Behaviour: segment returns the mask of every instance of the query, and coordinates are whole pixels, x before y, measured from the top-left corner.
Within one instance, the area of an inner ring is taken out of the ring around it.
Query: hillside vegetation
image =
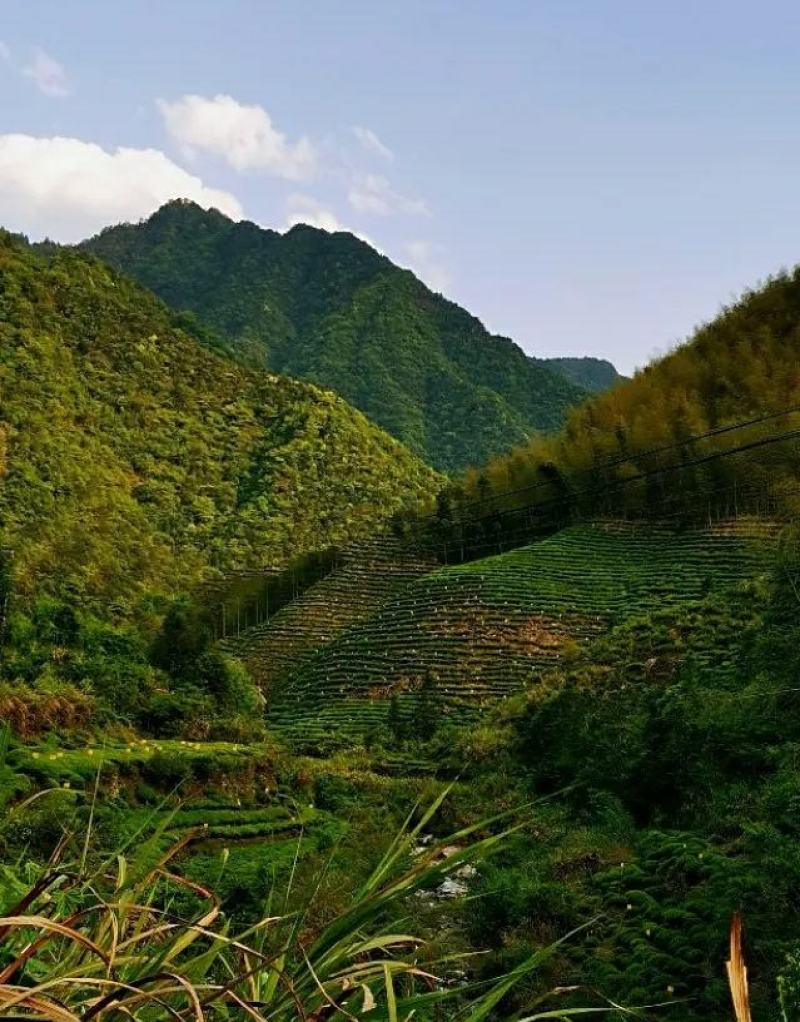
[[[575,412],[559,436],[538,439],[454,485],[332,393],[256,368],[266,334],[244,332],[236,359],[231,334],[167,306],[94,256],[0,238],[0,808],[0,907],[6,990],[26,1014],[159,1017],[165,1004],[182,1017],[379,1018],[518,1020],[596,1013],[680,1022],[731,1022],[724,967],[731,916],[743,914],[754,1020],[780,1022],[800,1017],[798,710],[800,539],[789,519],[797,506],[798,276],[777,279],[700,332],[690,345]],[[450,309],[396,267],[371,278],[376,253],[346,237],[348,256],[321,259],[327,285],[308,294],[271,281],[282,303],[297,295],[279,350],[323,328],[329,353],[365,311],[425,309],[425,324]],[[342,239],[299,228],[282,238],[179,204],[104,239],[136,239],[160,226],[169,240],[185,221],[230,289],[241,280],[242,324],[257,300],[240,258],[243,238],[260,268],[265,244],[306,252],[276,266],[294,282],[313,269],[320,241],[337,252]],[[165,242],[170,275],[211,306],[212,283]],[[760,421],[695,442],[691,434],[750,417]],[[733,444],[750,447],[724,463],[708,457]],[[261,311],[287,308],[262,290]],[[783,430],[789,443],[753,446]],[[333,307],[351,294],[359,313]],[[158,246],[141,259],[158,272]]]
[[[509,339],[490,335],[478,320],[348,233],[331,234],[302,224],[282,235],[247,222],[235,223],[214,210],[206,211],[187,201],[170,202],[142,224],[111,227],[82,246],[133,277],[177,309],[190,310],[225,339],[229,350],[240,360],[333,389],[435,467],[449,472],[480,464],[530,437],[533,432],[560,426],[568,409],[586,397],[584,388],[544,363],[529,357]]]
[[[467,476],[463,491],[451,494],[455,503],[464,502],[463,515],[470,520],[494,510],[558,500],[569,511],[573,505],[584,512],[601,509],[610,513],[647,514],[684,513],[692,504],[736,487],[736,499],[749,493],[752,506],[776,506],[795,512],[799,465],[796,442],[777,444],[693,467],[694,459],[799,428],[800,416],[790,411],[800,404],[800,268],[773,279],[745,295],[676,350],[571,413],[564,429],[550,438],[538,438]],[[789,411],[785,414],[736,432],[722,432],[697,445],[690,438],[765,413]],[[491,496],[512,490],[508,500]],[[633,483],[625,482],[644,473],[650,476]]]
[[[392,713],[411,725],[422,699],[431,717],[457,721],[538,682],[542,675],[614,626],[657,610],[688,605],[714,592],[723,592],[759,572],[774,554],[773,534],[756,523],[743,522],[725,529],[677,532],[663,527],[619,523],[576,526],[526,548],[459,566],[423,572],[425,565],[409,563],[404,574],[397,570],[389,584],[384,567],[365,557],[320,583],[268,623],[248,631],[230,645],[267,684],[268,720],[304,748],[319,740],[359,743],[368,733],[384,741],[392,730]],[[349,608],[377,586],[383,597],[365,601],[357,616],[351,609],[347,626],[330,628],[337,607]]]
[[[149,590],[175,594],[208,573],[282,564],[290,555],[367,535],[405,502],[426,496],[436,476],[410,453],[334,395],[305,384],[238,366],[209,352],[158,299],[94,259],[69,252],[43,259],[8,237],[0,239],[0,435],[2,541],[17,603],[29,605],[36,595],[50,594],[107,616],[128,613]]]
[[[776,571],[682,605],[675,603],[620,623],[608,633],[544,675],[540,684],[501,705],[463,745],[459,758],[481,763],[477,772],[497,795],[513,786],[532,795],[566,790],[567,813],[543,828],[534,842],[523,840],[480,879],[471,929],[474,940],[493,946],[505,961],[593,916],[596,923],[564,951],[553,972],[561,983],[589,984],[619,1003],[661,1005],[643,1017],[681,1022],[728,1022],[733,1016],[724,972],[729,924],[735,911],[744,916],[753,1020],[783,1022],[800,1017],[799,929],[795,901],[800,869],[798,852],[797,781],[797,560]]]
[[[796,1006],[798,933],[793,901],[800,868],[796,847],[796,634],[797,537],[791,528],[763,518],[743,517],[699,529],[619,520],[572,526],[527,547],[463,564],[385,579],[385,566],[368,555],[319,582],[268,622],[230,642],[260,669],[267,684],[269,727],[296,752],[321,757],[320,763],[368,763],[398,778],[443,773],[463,778],[459,804],[467,816],[545,796],[529,827],[473,879],[460,921],[467,946],[492,949],[477,969],[488,977],[589,921],[553,956],[533,992],[542,994],[552,985],[567,986],[564,1008],[585,1005],[588,989],[626,1005],[661,1005],[643,1016],[686,1022],[728,1022],[731,1013],[723,968],[732,913],[744,913],[755,1017],[777,1022]],[[359,806],[363,797],[342,783],[322,790],[339,805]],[[511,998],[502,1019],[526,1003]],[[790,1011],[780,1016],[777,990]]]

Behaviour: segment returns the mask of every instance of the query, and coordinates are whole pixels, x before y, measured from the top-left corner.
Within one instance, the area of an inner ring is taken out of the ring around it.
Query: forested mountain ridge
[[[185,322],[148,292],[90,256],[67,251],[45,259],[8,235],[0,236],[0,438],[2,442],[0,513],[2,547],[11,554],[15,597],[25,602],[45,592],[103,614],[128,612],[147,591],[177,592],[211,572],[280,564],[292,556],[370,533],[406,501],[423,498],[436,483],[435,473],[338,397],[311,385],[244,368],[207,350]]]
[[[554,357],[542,360],[550,369],[561,374],[579,386],[590,392],[601,392],[609,389],[623,379],[612,363],[605,359],[586,356],[584,357]]]
[[[84,248],[132,276],[175,308],[191,311],[220,334],[237,359],[332,388],[437,468],[451,472],[481,464],[541,430],[550,430],[562,424],[567,410],[585,398],[588,391],[542,361],[530,358],[510,340],[489,334],[480,321],[350,234],[330,233],[300,224],[283,235],[247,222],[235,223],[219,213],[182,200],[168,203],[142,224],[116,226],[83,243]]]

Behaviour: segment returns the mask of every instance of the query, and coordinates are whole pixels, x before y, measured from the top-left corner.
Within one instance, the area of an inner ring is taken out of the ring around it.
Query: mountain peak
[[[223,221],[231,224],[235,223],[231,218],[214,207],[205,207],[190,199],[179,197],[166,202],[155,211],[145,222],[151,222],[155,220],[167,218],[181,218],[194,220],[207,219],[217,221]]]
[[[119,225],[84,243],[84,247],[138,280],[176,308],[191,311],[224,338],[233,357],[275,372],[308,380],[336,391],[435,467],[452,472],[482,463],[529,438],[533,432],[559,427],[569,409],[586,397],[586,389],[527,354],[509,339],[491,335],[478,320],[456,304],[430,291],[411,271],[400,268],[361,239],[346,232],[330,233],[302,223],[281,234],[245,221],[236,224],[215,210],[206,210],[187,200],[174,200],[140,225]]]

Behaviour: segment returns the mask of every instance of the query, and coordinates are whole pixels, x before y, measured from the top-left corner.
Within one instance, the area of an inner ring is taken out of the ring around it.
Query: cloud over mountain
[[[214,207],[236,220],[242,217],[242,206],[230,192],[207,187],[199,177],[184,170],[159,150],[122,147],[109,151],[96,144],[68,137],[39,137],[23,134],[0,134],[0,222],[9,229],[25,232],[35,238],[47,236],[63,242],[76,241],[110,223],[122,221],[136,221],[148,215],[171,198],[190,198],[205,208]]]
[[[327,208],[312,196],[296,193],[289,196],[287,200],[287,216],[286,227],[290,228],[301,223],[331,232],[343,231],[347,229],[341,222],[333,211]]]
[[[399,193],[384,176],[376,174],[359,174],[354,177],[348,193],[348,202],[358,212],[384,216],[397,213],[423,215],[430,216],[430,211],[424,200],[410,198]]]
[[[390,162],[394,161],[394,153],[378,136],[375,132],[366,127],[355,125],[352,129],[354,135],[360,144],[363,150],[373,155],[376,155]]]

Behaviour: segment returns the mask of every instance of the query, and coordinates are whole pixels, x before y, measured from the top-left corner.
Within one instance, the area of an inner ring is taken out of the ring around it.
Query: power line
[[[581,475],[589,475],[614,468],[639,459],[689,446],[705,440],[788,415],[800,411],[800,404],[779,411],[764,413],[750,419],[715,428],[700,434],[693,434],[679,441],[639,451],[633,451],[614,459],[581,471]],[[512,490],[503,491],[460,505],[466,509],[541,489],[552,485],[550,481],[546,480]]]
[[[461,530],[465,526],[491,521],[499,525],[501,529],[496,536],[483,542],[476,538],[466,538],[463,533],[444,538],[445,558],[448,547],[461,547],[463,560],[470,560],[473,556],[463,557],[466,549],[472,553],[513,539],[502,521],[525,516],[528,522],[521,528],[517,528],[513,535],[520,538],[550,531],[564,518],[556,512],[572,511],[579,498],[616,491],[625,486],[653,478],[682,472],[749,451],[800,438],[800,429],[793,429],[771,436],[758,438],[725,450],[712,452],[690,461],[640,472],[633,476],[573,491],[547,501],[494,512],[489,516],[453,522],[453,526]],[[421,530],[416,532],[416,538],[427,546],[433,538],[438,547],[439,542],[430,531],[425,532]],[[784,413],[773,413],[763,418],[775,418]]]
[[[800,428],[769,436],[752,440],[734,447],[712,452],[692,460],[642,471],[622,479],[616,479],[569,492],[561,496],[537,503],[530,503],[503,510],[496,510],[490,515],[452,522],[455,527],[462,527],[488,520],[499,521],[512,516],[533,515],[534,520],[517,533],[531,535],[535,528],[535,520],[539,519],[540,531],[548,529],[547,512],[568,508],[579,498],[616,491],[626,486],[653,478],[682,472],[745,452],[800,438]],[[683,448],[709,438],[725,434],[800,411],[800,404],[783,410],[769,413],[688,437],[680,442],[652,448],[631,454],[583,471],[582,476],[593,476],[604,470],[655,454]],[[510,491],[506,491],[481,500],[462,505],[458,510],[471,508],[497,500],[553,485],[548,481]],[[472,550],[492,547],[496,541],[491,539],[485,542],[465,541],[462,534],[460,541],[454,537],[444,542],[468,547]],[[433,537],[424,527],[412,531],[410,539],[429,542]],[[275,582],[284,579],[287,571],[278,570],[273,577]],[[435,521],[435,515],[427,516],[428,523]],[[254,576],[262,574],[256,569]]]
[[[774,436],[753,440],[736,447],[710,453],[699,458],[673,465],[650,469],[625,478],[580,490],[571,491],[567,495],[537,504],[522,505],[521,507],[495,512],[501,516],[527,510],[532,510],[554,506],[564,506],[575,498],[605,492],[610,489],[615,489],[661,475],[680,472],[747,451],[777,443],[800,438],[800,429],[794,429]]]

